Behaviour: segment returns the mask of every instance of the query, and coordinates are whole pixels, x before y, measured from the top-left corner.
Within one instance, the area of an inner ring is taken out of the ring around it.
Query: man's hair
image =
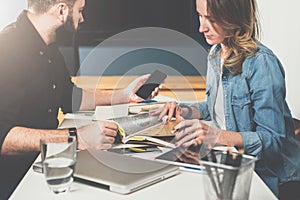
[[[47,12],[49,9],[57,3],[63,2],[61,3],[66,3],[70,9],[72,9],[75,1],[77,0],[27,0],[28,2],[28,8],[33,11],[40,14]]]

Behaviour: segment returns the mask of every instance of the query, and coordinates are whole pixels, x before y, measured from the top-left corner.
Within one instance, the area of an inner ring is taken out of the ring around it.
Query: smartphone
[[[136,93],[136,95],[144,99],[148,99],[151,95],[153,90],[157,87],[166,79],[167,75],[164,73],[158,70],[155,70],[150,76],[148,80],[142,85]]]

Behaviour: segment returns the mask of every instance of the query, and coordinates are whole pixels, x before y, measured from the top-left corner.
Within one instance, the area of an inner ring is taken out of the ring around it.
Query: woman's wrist
[[[232,146],[239,147],[243,148],[244,144],[243,143],[243,139],[241,134],[237,132],[232,131],[222,130],[220,129],[218,140],[217,139],[217,144],[228,146]]]
[[[193,113],[193,111],[191,107],[185,105],[181,105],[179,106],[182,112],[181,111],[181,116],[185,118],[191,118],[191,117]]]

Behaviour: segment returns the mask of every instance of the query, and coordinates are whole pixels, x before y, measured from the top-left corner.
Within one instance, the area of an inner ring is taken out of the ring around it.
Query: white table
[[[73,182],[70,193],[56,195],[51,192],[48,188],[43,174],[36,173],[31,168],[27,173],[10,198],[14,200],[33,199],[45,200],[50,199],[63,199],[79,200],[86,199],[91,200],[95,199],[108,200],[124,200],[122,199],[131,200],[158,200],[162,199],[183,200],[187,198],[199,199],[204,199],[204,192],[202,180],[203,174],[198,172],[189,172],[183,171],[178,175],[135,192],[128,195],[122,195],[111,192],[107,190],[91,186],[76,182]],[[256,200],[260,199],[269,200],[277,199],[269,189],[258,176],[255,172],[253,176],[250,194],[250,200]]]

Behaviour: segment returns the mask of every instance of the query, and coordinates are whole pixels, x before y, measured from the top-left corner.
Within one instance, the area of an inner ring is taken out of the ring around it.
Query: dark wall
[[[141,27],[160,27],[172,29],[183,33],[193,38],[208,49],[208,46],[205,41],[202,34],[198,33],[199,22],[195,7],[195,0],[86,0],[86,7],[84,11],[85,22],[81,26],[78,36],[78,45],[93,45],[98,42],[111,36],[126,30]]]
[[[178,31],[187,35],[195,40],[204,47],[204,49],[208,50],[209,46],[205,41],[203,35],[198,32],[199,23],[198,16],[195,9],[195,0],[86,0],[86,7],[83,14],[84,14],[85,21],[80,27],[80,29],[76,35],[74,47],[73,46],[72,37],[68,36],[69,35],[60,36],[60,43],[63,47],[61,49],[65,55],[67,65],[73,76],[78,70],[80,65],[88,54],[86,49],[91,49],[106,39],[114,35],[129,29],[144,27],[159,27],[166,28]],[[117,67],[107,70],[107,75],[120,75],[130,69],[131,61],[127,63],[127,69],[118,70]],[[190,69],[182,69],[182,74],[187,75],[191,75],[195,74],[192,68]],[[183,62],[175,66],[176,70],[181,70],[179,67]],[[85,75],[94,75],[92,74],[82,74]],[[157,58],[158,60],[162,60],[162,58]]]

